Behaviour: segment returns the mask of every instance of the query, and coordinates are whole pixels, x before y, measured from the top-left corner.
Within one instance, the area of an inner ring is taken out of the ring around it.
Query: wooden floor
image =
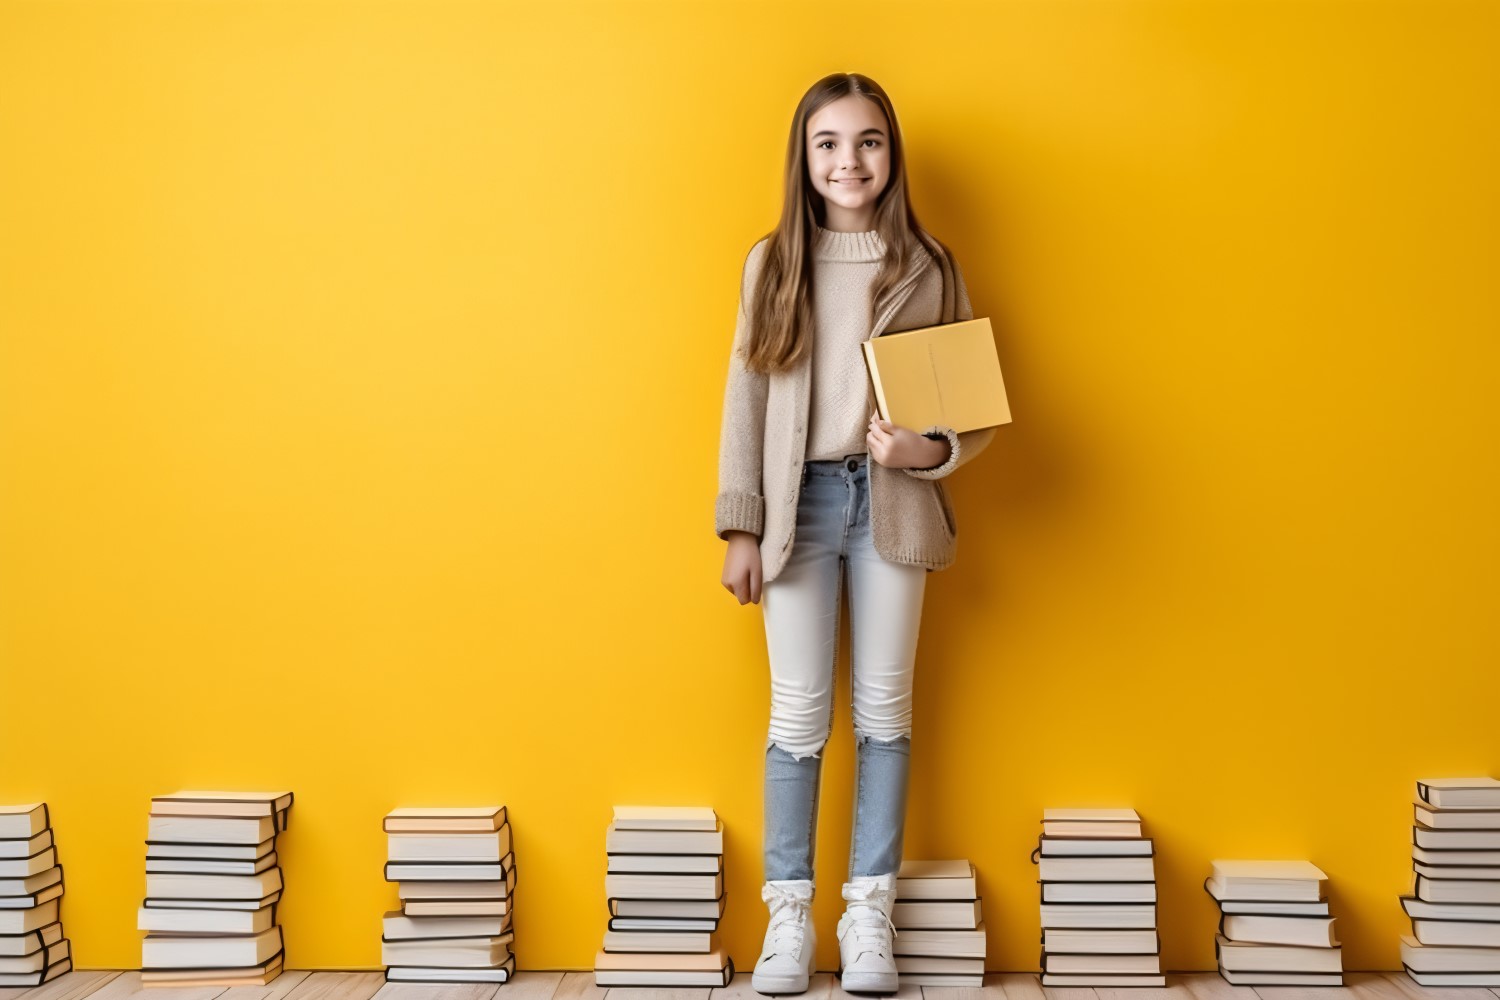
[[[595,986],[592,972],[522,972],[505,985],[458,984],[448,985],[386,984],[381,972],[322,972],[288,971],[265,987],[205,988],[142,988],[139,972],[74,971],[37,988],[0,989],[0,1000],[326,1000],[606,1000],[664,1000],[755,1000],[759,995],[750,989],[748,972],[739,974],[727,989],[603,989]],[[1035,973],[987,975],[982,989],[904,987],[894,1000],[1500,1000],[1500,991],[1477,988],[1423,988],[1400,973],[1346,973],[1344,988],[1232,987],[1215,973],[1169,975],[1167,988],[1042,988]],[[845,1000],[848,996],[829,972],[816,975],[804,1000]]]

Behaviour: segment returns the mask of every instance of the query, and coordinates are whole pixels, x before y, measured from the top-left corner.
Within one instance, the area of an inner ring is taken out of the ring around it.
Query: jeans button
[[[847,460],[846,467],[850,472],[856,471],[858,467],[858,461],[852,458]]]

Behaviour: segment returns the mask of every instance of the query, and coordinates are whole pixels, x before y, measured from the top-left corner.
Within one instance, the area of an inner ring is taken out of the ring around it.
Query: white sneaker
[[[766,881],[761,894],[771,911],[762,951],[752,974],[751,985],[756,992],[764,994],[789,994],[806,992],[815,961],[816,938],[810,915],[814,884],[811,880]]]
[[[841,986],[847,992],[895,993],[899,986],[899,978],[893,955],[894,926],[890,918],[895,897],[895,878],[893,874],[856,878],[843,886],[843,897],[848,903],[838,925],[841,960]]]

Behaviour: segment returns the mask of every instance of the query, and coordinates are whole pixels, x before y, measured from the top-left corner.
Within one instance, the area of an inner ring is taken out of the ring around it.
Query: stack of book
[[[138,913],[138,928],[146,932],[142,954],[143,985],[204,986],[265,985],[281,973],[284,956],[282,933],[275,914],[284,884],[276,850],[277,834],[285,830],[293,793],[184,792],[153,798],[148,828],[146,871],[146,898]]]
[[[715,933],[725,908],[722,825],[712,808],[617,806],[606,839],[607,860],[606,889],[610,920],[594,967],[598,987],[725,987],[733,977],[733,965]]]
[[[59,913],[63,891],[63,870],[58,861],[47,805],[40,803],[12,806],[0,805],[0,987],[33,987],[71,970],[70,942],[64,935]]]
[[[901,983],[910,986],[935,986],[982,987],[986,952],[986,936],[975,869],[968,860],[948,861],[904,861],[898,873],[892,919],[895,928],[894,957]]]
[[[1221,909],[1220,928],[1215,940],[1219,972],[1230,984],[1261,986],[1339,986],[1343,985],[1341,949],[1326,899],[1326,875],[1308,861],[1239,861],[1213,861],[1213,874],[1204,885]]]
[[[1048,987],[1165,986],[1165,978],[1160,969],[1160,942],[1156,927],[1156,890],[1152,839],[1142,836],[1140,817],[1133,809],[1051,809],[1044,811],[1043,832],[1033,858],[1040,868],[1043,985]]]
[[[1413,835],[1414,891],[1400,900],[1412,923],[1412,935],[1402,935],[1401,954],[1406,973],[1417,983],[1426,986],[1500,987],[1500,780],[1485,778],[1427,779],[1418,782]]]
[[[444,983],[449,982],[505,983],[515,974],[516,960],[513,951],[513,895],[516,883],[516,866],[507,811],[502,805],[464,808],[401,808],[393,811],[383,819],[389,851],[385,879],[397,883],[402,908],[383,915],[382,955],[387,981]]]

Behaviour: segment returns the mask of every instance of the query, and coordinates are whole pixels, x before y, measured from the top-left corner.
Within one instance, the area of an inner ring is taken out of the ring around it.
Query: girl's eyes
[[[818,144],[817,148],[823,148],[833,142],[833,140],[824,140]],[[879,140],[871,138],[863,141],[866,143],[877,145],[879,144]]]

